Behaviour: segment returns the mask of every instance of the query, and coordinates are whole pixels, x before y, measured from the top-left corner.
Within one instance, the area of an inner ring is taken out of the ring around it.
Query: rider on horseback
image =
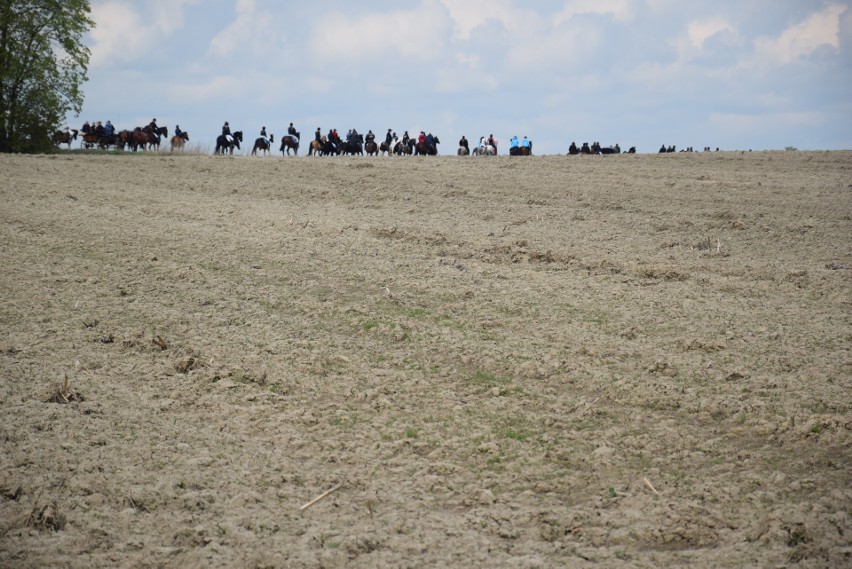
[[[267,147],[269,146],[270,142],[266,131],[266,127],[264,126],[263,126],[260,132],[260,136],[263,140]]]
[[[465,136],[463,135],[459,141],[459,146],[465,148],[469,153],[469,143]]]
[[[232,143],[233,139],[229,125],[230,124],[226,121],[223,126],[222,129],[222,135],[227,139],[228,143]]]
[[[365,138],[366,143],[374,142],[375,140],[375,135],[376,134],[372,133],[372,130],[368,130],[368,132]]]

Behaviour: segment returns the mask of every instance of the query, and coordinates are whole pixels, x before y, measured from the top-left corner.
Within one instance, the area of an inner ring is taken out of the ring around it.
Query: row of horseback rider
[[[159,147],[161,137],[168,136],[168,128],[158,126],[155,118],[147,125],[143,127],[137,127],[132,131],[124,130],[117,133],[113,124],[108,119],[104,125],[99,121],[85,121],[80,131],[70,130],[67,126],[64,132],[60,131],[54,135],[54,143],[59,144],[69,144],[82,132],[82,146],[90,148],[96,145],[102,148],[106,148],[110,146],[118,146],[122,148],[126,145],[130,145],[134,151],[139,147],[155,146]],[[189,141],[188,134],[177,125],[174,132],[173,145],[176,139],[181,142]]]
[[[406,130],[401,138],[391,129],[388,129],[383,142],[377,144],[375,135],[370,129],[366,135],[362,135],[355,129],[349,129],[343,141],[335,128],[330,130],[324,137],[319,127],[315,130],[311,151],[318,150],[323,154],[334,154],[342,152],[349,152],[354,148],[356,153],[360,153],[360,143],[364,144],[363,150],[369,155],[376,154],[415,154],[434,155],[438,153],[437,146],[441,141],[430,132],[421,131],[415,140]]]

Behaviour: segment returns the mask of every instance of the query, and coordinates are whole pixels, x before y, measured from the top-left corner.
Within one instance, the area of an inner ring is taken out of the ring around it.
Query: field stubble
[[[381,159],[216,158],[203,156],[0,156],[0,230],[2,351],[0,355],[0,563],[6,566],[215,566],[356,567],[769,566],[836,567],[852,562],[850,511],[850,278],[852,274],[852,153],[768,152],[596,157]]]

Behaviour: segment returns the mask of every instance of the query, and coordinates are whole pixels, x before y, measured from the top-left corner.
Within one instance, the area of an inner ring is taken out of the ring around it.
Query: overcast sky
[[[73,129],[86,120],[111,120],[119,129],[141,126],[155,118],[172,131],[178,123],[195,142],[212,148],[225,120],[253,141],[262,126],[279,136],[291,121],[309,138],[317,127],[377,133],[431,131],[441,139],[440,153],[454,154],[461,134],[472,140],[493,133],[504,147],[512,135],[530,137],[536,154],[564,154],[572,141],[635,146],[639,152],[656,152],[661,144],[729,149],[852,149],[852,2],[844,0],[410,0],[356,2],[351,0],[92,0],[92,16],[97,25],[85,39],[92,52],[82,115],[67,118]]]

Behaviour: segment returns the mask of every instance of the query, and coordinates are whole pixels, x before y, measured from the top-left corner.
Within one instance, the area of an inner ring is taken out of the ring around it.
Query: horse
[[[216,145],[214,151],[214,155],[225,155],[226,151],[232,156],[234,152],[234,147],[240,150],[240,143],[243,139],[243,135],[242,131],[235,131],[230,137],[223,135],[217,136]]]
[[[342,151],[343,143],[336,143],[330,140],[323,136],[323,141],[322,145],[321,154],[322,156],[335,155],[340,155]]]
[[[313,139],[309,145],[308,156],[318,156],[322,151],[325,140],[319,140]],[[325,139],[325,137],[322,138]]]
[[[531,146],[519,146],[511,148],[509,152],[510,156],[527,156],[531,155]]]
[[[280,151],[285,155],[290,156],[290,151],[292,148],[294,155],[298,155],[299,141],[300,137],[300,133],[298,131],[295,136],[290,134],[283,136],[281,140]],[[315,141],[312,141],[312,145]],[[310,155],[310,149],[309,152]]]
[[[143,151],[150,141],[147,133],[137,126],[136,128],[131,131],[124,131],[120,132],[118,138],[119,144],[123,147],[126,143],[135,153],[141,145]],[[123,140],[121,135],[127,132],[127,137]]]
[[[385,153],[390,156],[393,152],[393,148],[398,141],[398,137],[393,137],[390,142],[384,141],[379,145],[379,149],[380,155],[384,155]]]
[[[73,129],[70,131],[56,131],[52,138],[53,143],[58,147],[62,144],[67,144],[70,151],[72,141],[77,139],[79,130]]]
[[[272,144],[274,141],[274,135],[270,135],[268,139],[261,137],[257,138],[255,142],[252,150],[250,155],[256,155],[258,148],[262,151],[264,156],[265,155],[272,152]]]
[[[81,141],[81,148],[93,148],[98,142],[101,136],[93,131],[88,133],[84,133],[80,135]]]
[[[364,149],[368,156],[379,155],[378,145],[373,139],[365,144]]]
[[[417,155],[438,155],[437,146],[440,142],[440,141],[436,135],[433,139],[432,145],[426,142],[418,142],[415,147]]]
[[[460,156],[469,156],[470,152],[468,148],[463,146],[460,146],[457,151],[457,155]]]
[[[116,135],[118,148],[123,150],[126,146],[130,145],[132,136],[132,132],[126,129],[121,131]]]
[[[576,146],[575,142],[572,142],[568,150],[568,155],[577,155],[580,153],[580,149]]]
[[[396,143],[393,148],[393,153],[399,155],[412,155],[414,150],[415,143],[413,139],[408,139],[408,141],[401,140]]]
[[[148,136],[148,148],[152,149],[155,147],[158,151],[162,137],[168,138],[168,127],[164,126],[158,127],[157,129],[153,129],[149,126],[142,129]]]
[[[599,150],[600,153],[605,155],[610,154],[620,154],[621,152],[620,145],[616,144],[611,147],[600,147]]]
[[[187,141],[189,141],[189,137],[187,132],[183,132],[179,135],[171,136],[170,143],[170,150],[173,151],[177,150],[182,151]]]
[[[491,145],[485,144],[487,145],[475,147],[473,151],[473,156],[492,156],[497,154],[496,148]]]
[[[364,153],[363,143],[364,137],[360,134],[356,135],[341,145],[341,150],[343,154],[347,154],[356,155],[356,154],[363,155]]]

